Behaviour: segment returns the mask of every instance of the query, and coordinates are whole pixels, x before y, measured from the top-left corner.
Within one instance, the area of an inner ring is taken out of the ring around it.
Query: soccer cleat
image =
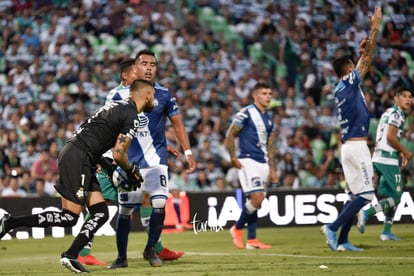
[[[364,233],[365,231],[366,221],[367,223],[368,218],[368,214],[367,210],[364,210],[362,209],[358,212],[357,217],[358,221],[357,222],[357,227],[360,233]]]
[[[60,264],[65,267],[71,271],[75,273],[89,273],[89,271],[78,261],[76,257],[74,257],[70,256],[65,253],[62,253],[60,261]]]
[[[143,253],[143,256],[145,260],[149,261],[150,265],[154,267],[158,267],[162,266],[162,261],[158,255],[155,252],[154,248],[148,248],[150,249],[145,249]]]
[[[6,212],[0,220],[0,240],[7,234],[6,229],[6,224],[8,219],[10,218],[10,214],[7,213]]]
[[[159,254],[158,253],[159,258],[163,261],[172,261],[177,260],[182,257],[185,253],[186,252],[180,251],[174,251],[167,248],[163,248]]]
[[[230,228],[230,233],[233,239],[233,243],[237,248],[242,249],[244,248],[243,241],[243,232],[241,229],[237,229],[235,225]]]
[[[331,249],[331,250],[336,251],[337,247],[336,236],[336,232],[335,232],[330,229],[329,229],[328,225],[323,225],[320,230],[324,234],[326,238],[326,242]]]
[[[397,237],[391,233],[387,232],[382,232],[380,235],[380,239],[383,241],[392,240],[397,241],[401,239]]]
[[[96,265],[100,266],[102,265],[106,265],[107,263],[102,261],[96,260],[98,259],[94,256],[89,254],[85,256],[78,256],[78,260],[81,264],[86,265]]]
[[[340,243],[337,247],[337,251],[350,251],[359,252],[364,250],[363,248],[359,248],[355,246],[348,242],[347,243],[341,244]]]
[[[119,268],[128,267],[128,262],[126,257],[117,257],[117,259],[110,265],[106,267],[109,269],[114,269]]]
[[[272,246],[267,244],[265,244],[261,242],[257,239],[249,239],[251,240],[247,240],[246,245],[246,249],[268,249],[272,248]]]

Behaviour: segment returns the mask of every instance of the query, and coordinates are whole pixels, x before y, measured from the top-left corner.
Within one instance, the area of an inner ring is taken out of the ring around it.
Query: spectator
[[[31,168],[31,175],[32,179],[39,179],[37,178],[45,179],[45,176],[46,172],[50,172],[54,175],[58,175],[58,165],[57,160],[51,157],[48,151],[49,150],[45,148],[43,148],[40,154],[40,158],[34,162]]]
[[[3,197],[24,197],[28,194],[20,187],[19,179],[17,175],[13,175],[10,177],[10,181],[8,187],[6,187],[2,190],[1,195]]]

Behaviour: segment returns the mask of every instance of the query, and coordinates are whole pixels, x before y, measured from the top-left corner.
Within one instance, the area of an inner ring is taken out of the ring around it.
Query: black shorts
[[[64,148],[61,151],[58,158],[59,164],[59,180],[55,187],[62,197],[70,201],[80,205],[84,205],[87,197],[87,192],[92,191],[101,191],[100,187],[95,175],[96,169],[96,162],[91,155],[77,147],[72,143],[70,142],[65,144]]]

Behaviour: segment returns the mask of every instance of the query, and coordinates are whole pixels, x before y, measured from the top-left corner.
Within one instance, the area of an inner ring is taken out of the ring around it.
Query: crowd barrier
[[[258,212],[260,227],[308,226],[329,223],[336,218],[348,196],[341,191],[320,189],[322,190],[272,190],[267,192],[267,196]],[[239,217],[243,203],[243,197],[240,189],[233,192],[195,192],[181,193],[180,197],[181,205],[181,221],[191,224],[194,232],[211,231],[217,231],[229,228]],[[0,213],[8,212],[14,216],[39,213],[46,209],[60,209],[60,198],[10,198],[2,197],[0,201]],[[40,239],[50,235],[57,238],[67,235],[77,235],[84,220],[82,215],[76,226],[69,228],[53,227],[48,229],[38,228],[19,228],[7,235],[2,239],[9,239],[13,238],[24,239],[31,238]],[[402,198],[395,215],[395,223],[412,223],[414,219],[414,203],[413,199],[414,189],[410,188],[403,193]],[[110,236],[115,235],[117,204],[112,202],[109,206],[110,220],[95,234]],[[165,230],[174,229],[178,220],[173,204],[173,200],[171,196],[167,202],[166,211]],[[132,231],[143,231],[138,212],[133,215]],[[368,219],[368,224],[382,223],[385,216],[381,213]]]

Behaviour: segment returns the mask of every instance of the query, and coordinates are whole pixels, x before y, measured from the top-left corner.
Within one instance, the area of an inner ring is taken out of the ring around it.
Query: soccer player
[[[108,94],[106,104],[116,100],[122,100],[128,96],[130,84],[137,78],[136,70],[134,70],[135,58],[128,58],[120,62],[121,76],[121,84],[111,90]],[[98,172],[96,176],[101,187],[103,196],[106,202],[118,200],[118,192],[112,183],[111,178],[105,168],[101,168]],[[97,260],[95,256],[90,253],[92,245],[92,241],[90,241],[79,253],[78,259],[81,264],[92,265],[104,265],[107,263]],[[160,240],[155,247],[159,250],[155,253],[159,254],[160,258],[165,261],[177,259],[184,255],[184,252],[179,252],[173,251],[167,248],[164,248]],[[127,267],[128,264],[126,256],[107,267],[109,268],[114,268]],[[113,162],[112,151],[110,150],[103,155],[110,164]],[[176,154],[176,150],[172,148],[167,149],[174,155]],[[147,210],[148,207],[141,206],[140,210]],[[90,215],[88,214],[85,220],[86,222]],[[143,206],[145,202],[150,202],[144,200]],[[143,219],[147,219],[145,215]]]
[[[169,252],[159,247],[159,242],[165,216],[165,205],[169,194],[168,187],[167,147],[165,133],[167,117],[173,126],[181,147],[185,154],[188,165],[187,173],[193,172],[196,167],[196,163],[191,152],[188,138],[175,97],[164,87],[155,82],[157,70],[157,61],[154,52],[144,49],[136,55],[134,67],[138,78],[143,78],[154,84],[156,105],[152,112],[139,114],[142,123],[139,128],[138,135],[139,139],[134,139],[128,156],[140,166],[144,182],[142,189],[132,192],[119,192],[119,214],[117,222],[116,234],[118,254],[117,258],[110,267],[113,268],[120,267],[126,262],[127,254],[128,237],[130,230],[130,216],[136,206],[141,204],[145,198],[145,194],[149,194],[150,209],[141,207],[141,221],[148,224],[148,240],[143,254],[144,259],[148,260],[151,266],[162,266],[162,261],[160,256],[164,254],[163,260],[181,257],[185,252]],[[145,212],[151,216],[146,220]]]
[[[408,111],[411,105],[412,96],[411,91],[405,89],[401,89],[396,92],[394,99],[395,104],[384,112],[380,119],[376,134],[376,144],[372,160],[373,160],[374,170],[378,177],[378,183],[377,194],[380,199],[378,203],[370,206],[367,210],[361,209],[358,214],[358,221],[357,226],[360,232],[364,234],[367,218],[379,212],[383,212],[385,216],[383,231],[380,235],[380,240],[400,240],[391,233],[394,215],[400,201],[403,190],[403,186],[400,166],[405,167],[413,154],[401,144],[400,139],[404,130],[405,116],[404,112]]]
[[[229,153],[231,158],[232,165],[238,169],[238,175],[246,200],[239,218],[235,225],[231,227],[230,232],[233,239],[233,244],[240,249],[244,248],[243,239],[243,227],[247,222],[248,234],[246,245],[246,249],[268,249],[273,246],[260,242],[256,237],[256,231],[258,219],[257,211],[265,197],[265,188],[269,178],[274,183],[278,183],[278,177],[276,172],[274,144],[272,140],[273,122],[271,113],[267,110],[272,96],[271,89],[267,84],[257,83],[253,89],[251,94],[254,100],[253,104],[248,105],[237,113],[227,131],[225,142],[225,146]],[[235,146],[237,136],[239,139],[239,154],[237,157]]]
[[[138,167],[129,160],[127,153],[133,139],[136,135],[140,122],[138,114],[143,111],[150,112],[154,107],[154,89],[151,82],[137,79],[131,84],[129,98],[123,101],[114,102],[99,109],[94,115],[84,122],[69,141],[59,153],[59,183],[55,186],[62,198],[62,211],[46,211],[39,214],[16,217],[5,214],[0,220],[0,239],[11,230],[20,227],[41,227],[46,228],[51,226],[68,227],[73,227],[76,223],[82,210],[86,206],[91,214],[91,218],[82,226],[79,233],[67,251],[62,253],[60,263],[74,273],[86,273],[90,272],[77,260],[78,252],[87,244],[97,231],[108,220],[108,208],[102,196],[101,190],[95,176],[97,162],[106,151],[113,148],[113,156],[118,165],[127,173],[131,189],[140,187],[142,180]]]
[[[325,235],[328,246],[334,251],[360,251],[364,249],[356,247],[349,242],[348,235],[353,223],[354,218],[360,209],[373,200],[374,190],[373,180],[374,174],[370,151],[367,144],[370,114],[368,110],[363,92],[360,86],[360,83],[368,71],[372,60],[376,42],[376,38],[380,25],[382,14],[380,7],[376,7],[371,18],[371,28],[369,37],[362,42],[360,46],[361,57],[355,66],[352,60],[348,57],[341,57],[333,61],[334,70],[338,77],[339,81],[334,90],[335,100],[337,106],[340,128],[341,126],[341,139],[342,143],[341,152],[341,161],[346,182],[346,191],[350,199],[345,204],[339,215],[333,223],[321,226],[321,232]],[[336,232],[341,227],[339,238],[337,239]]]

